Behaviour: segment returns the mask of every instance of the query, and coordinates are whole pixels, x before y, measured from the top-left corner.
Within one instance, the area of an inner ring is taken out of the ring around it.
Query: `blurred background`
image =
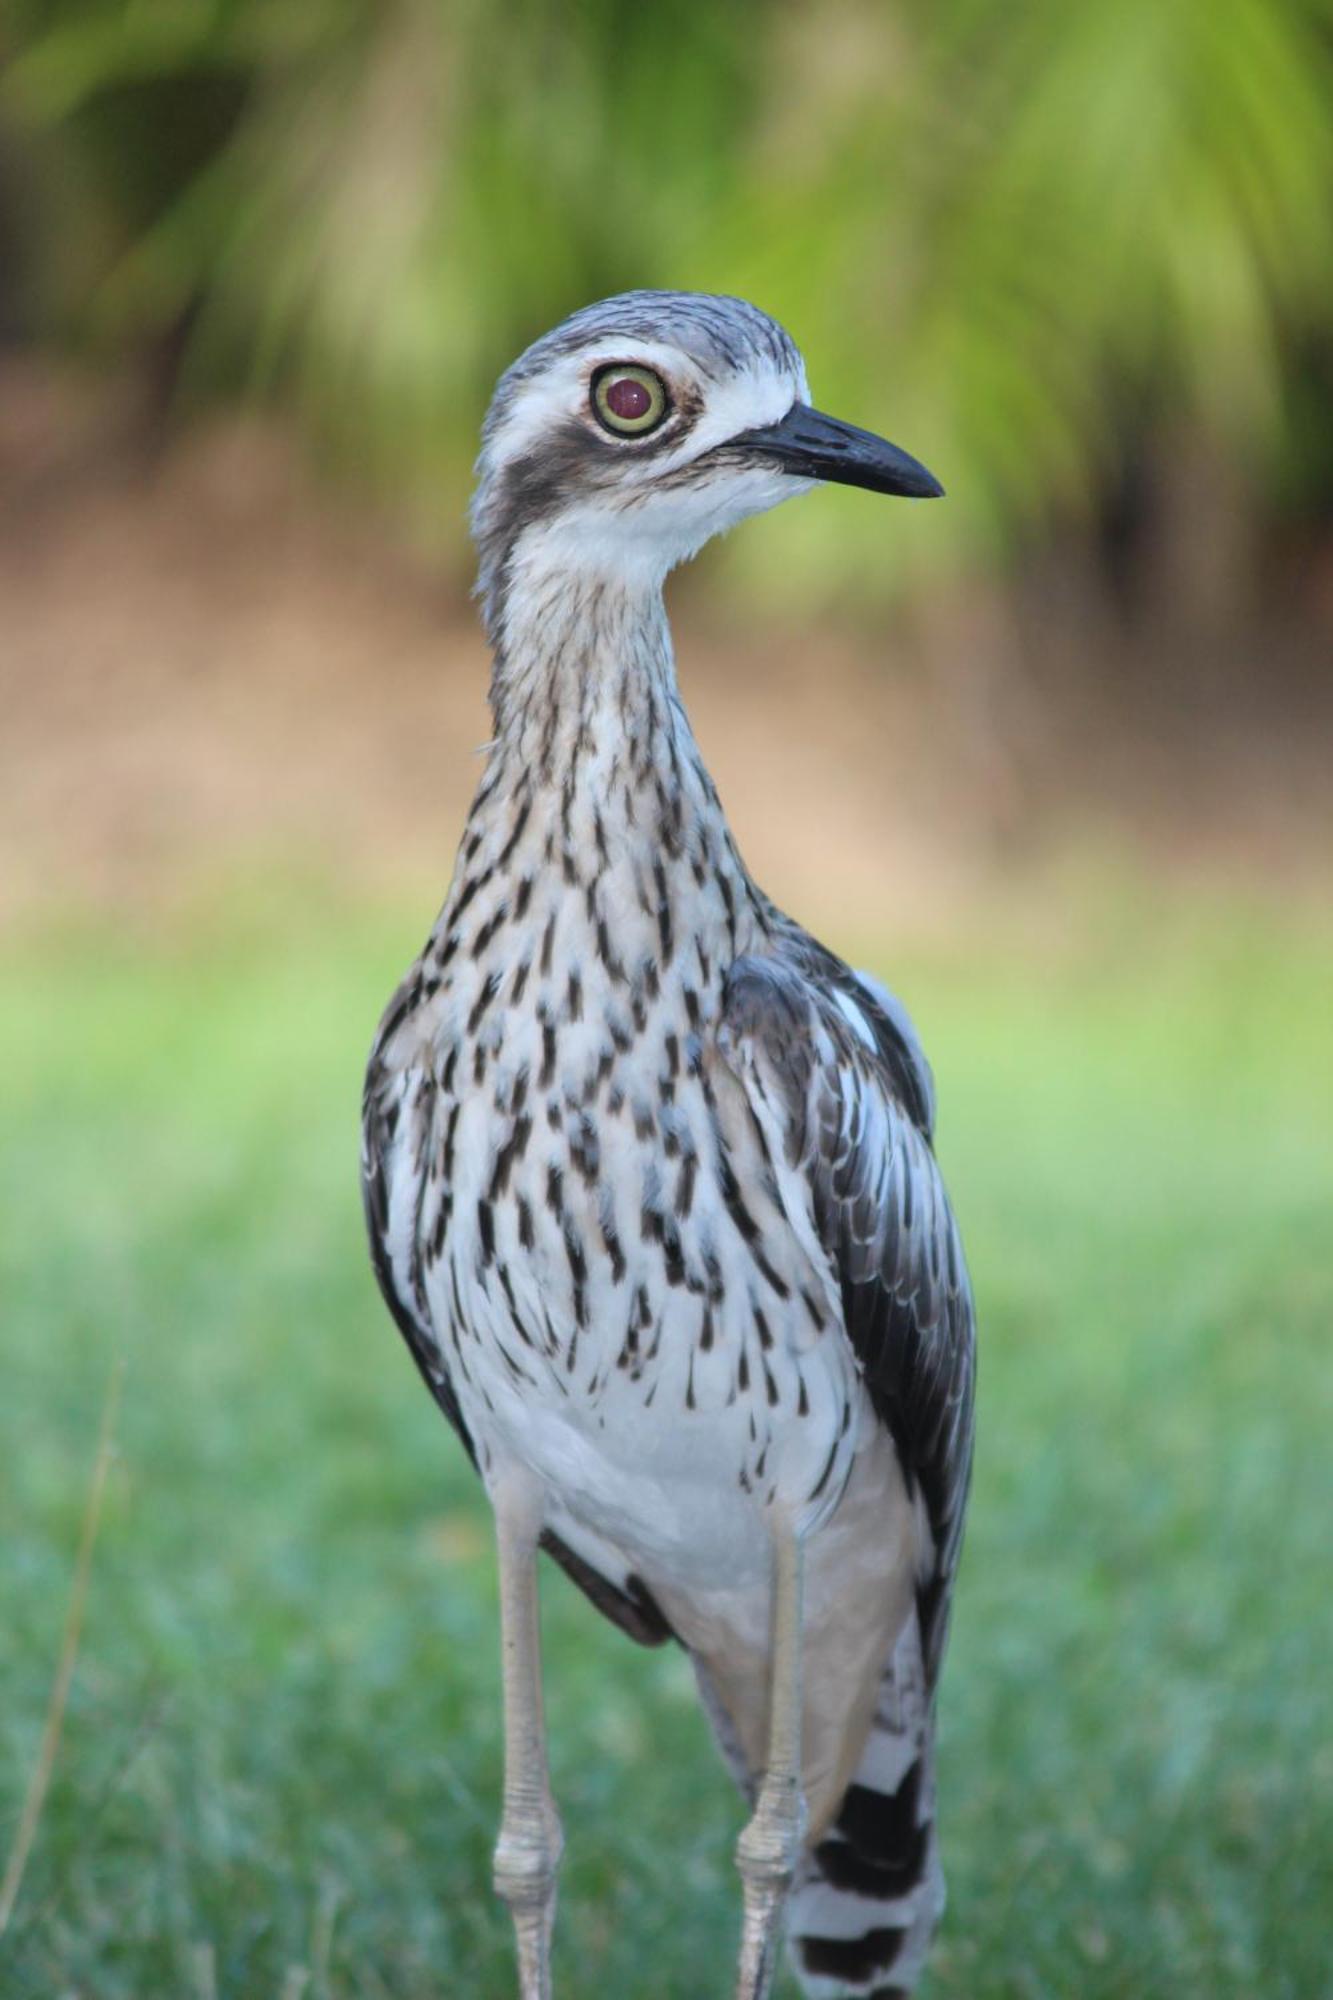
[[[954,1892],[932,1994],[1323,1997],[1333,1848],[1326,1448],[1333,1297],[1333,676],[1333,9],[1327,0],[742,0],[725,8],[597,0],[10,0],[0,24],[0,1148],[0,1628],[0,1985],[24,1996],[508,1994],[507,1941],[486,1889],[497,1773],[493,1590],[484,1505],[400,1354],[364,1267],[355,1182],[358,1076],[379,1007],[439,905],[488,727],[464,513],[478,428],[496,375],[528,341],[588,299],[642,284],[739,292],[780,317],[803,347],[820,406],[894,437],[943,478],[947,502],[915,510],[829,490],[741,530],[670,587],[684,693],[746,858],[774,897],[909,1000],[940,1077],[944,1157],[976,1269],[985,1359],[975,1514],[945,1695],[945,1839]],[[726,1989],[736,1811],[694,1719],[683,1663],[635,1654],[557,1586],[548,1593],[556,1773],[572,1844],[561,1924],[565,1990],[688,1996]],[[69,1708],[29,1849],[17,1830],[47,1715],[107,1380],[125,1374]]]

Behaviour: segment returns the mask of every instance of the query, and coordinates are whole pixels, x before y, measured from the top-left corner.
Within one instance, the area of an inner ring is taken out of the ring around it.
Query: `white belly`
[[[636,1130],[635,1109],[653,1098],[656,1078],[637,1080],[629,1061],[621,1114],[598,1113],[595,1162],[584,1156],[578,1112],[537,1120],[495,1199],[495,1161],[509,1131],[484,1100],[463,1103],[457,1136],[453,1212],[445,1253],[428,1275],[434,1323],[449,1326],[451,1377],[488,1483],[507,1468],[524,1467],[544,1488],[548,1524],[589,1558],[593,1541],[620,1550],[631,1568],[718,1587],[767,1575],[769,1540],[764,1510],[776,1503],[806,1528],[826,1515],[842,1487],[868,1403],[826,1284],[783,1217],[758,1195],[759,1162],[745,1179],[760,1254],[727,1207],[710,1147],[708,1110],[697,1080],[682,1077],[666,1118],[678,1150],[662,1152],[663,1106],[655,1102],[652,1144]],[[686,1151],[695,1154],[688,1203],[678,1197]]]
[[[770,1351],[768,1376],[736,1389],[737,1350],[722,1332],[708,1357],[698,1354],[688,1298],[678,1314],[667,1308],[656,1358],[633,1376],[592,1326],[582,1329],[574,1370],[567,1368],[568,1344],[547,1356],[522,1349],[518,1378],[494,1346],[479,1338],[468,1354],[469,1381],[458,1381],[460,1401],[488,1483],[519,1466],[541,1482],[547,1524],[591,1560],[594,1543],[617,1550],[630,1568],[709,1589],[766,1579],[770,1538],[764,1511],[775,1502],[808,1526],[825,1516],[843,1484],[866,1398],[858,1381],[849,1380],[831,1343],[802,1357],[805,1415],[796,1416],[796,1391],[770,1406],[766,1381],[783,1382],[785,1357]],[[843,1409],[853,1411],[843,1445]]]

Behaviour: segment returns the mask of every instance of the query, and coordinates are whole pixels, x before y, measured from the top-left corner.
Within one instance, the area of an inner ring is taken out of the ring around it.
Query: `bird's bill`
[[[748,431],[731,440],[727,448],[767,460],[791,475],[915,498],[940,497],[945,489],[918,460],[884,438],[797,402],[777,424]]]

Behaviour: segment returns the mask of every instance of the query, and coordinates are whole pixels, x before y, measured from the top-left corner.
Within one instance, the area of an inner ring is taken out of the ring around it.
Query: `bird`
[[[493,1509],[499,1585],[504,1770],[493,1886],[512,1914],[520,2000],[547,2000],[562,1828],[550,1785],[541,1680],[536,1562],[544,1549],[605,1616],[637,1642],[685,1648],[708,1721],[749,1813],[736,1850],[742,1892],[736,2000],[768,2000],[784,1938],[807,2000],[897,2000],[914,1990],[944,1903],[935,1814],[935,1704],[973,1457],[974,1310],[962,1246],[933,1150],[935,1082],[904,1005],[785,916],[747,872],[680,700],[663,597],[665,576],[717,533],[827,482],[920,499],[943,491],[921,463],[885,439],[812,408],[802,354],[776,320],[739,297],[645,289],[590,304],[537,340],[501,376],[483,426],[472,511],[481,613],[490,644],[493,731],[442,911],[381,1019],[365,1077],[361,1173],[372,1261],[384,1298],[428,1387],[474,1463]]]

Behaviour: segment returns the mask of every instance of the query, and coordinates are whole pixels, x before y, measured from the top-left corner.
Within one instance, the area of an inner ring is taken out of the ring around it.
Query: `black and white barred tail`
[[[923,1668],[919,1629],[915,1614],[899,1637],[883,1678],[870,1735],[834,1824],[802,1862],[788,1905],[788,1939],[800,1983],[810,2000],[901,2000],[913,1991],[945,1902],[934,1824],[933,1709]]]

